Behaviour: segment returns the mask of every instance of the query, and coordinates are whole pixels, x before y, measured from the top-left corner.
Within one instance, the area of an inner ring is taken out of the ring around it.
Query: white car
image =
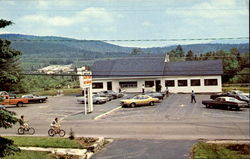
[[[105,103],[109,100],[108,99],[107,97],[101,97],[97,95],[93,95],[92,98],[93,96],[93,103],[96,104],[100,104]],[[85,99],[82,95],[81,97],[77,97],[77,102],[81,103],[85,103]],[[88,99],[86,96],[86,100],[88,104]]]
[[[231,94],[240,95],[241,95],[249,97],[249,93],[245,93],[241,91],[237,90],[233,90],[228,92]]]

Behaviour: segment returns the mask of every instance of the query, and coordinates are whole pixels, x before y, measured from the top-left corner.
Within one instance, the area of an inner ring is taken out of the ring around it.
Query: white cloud
[[[212,19],[213,18],[217,18],[226,17],[248,15],[248,10],[246,6],[239,6],[237,2],[237,0],[209,0],[193,6],[189,8],[178,8],[174,10],[172,9],[166,10],[165,13],[171,15],[189,17],[200,17]]]
[[[60,16],[56,16],[38,15],[40,14],[33,15],[29,15],[25,16],[20,19],[23,22],[45,24],[53,26],[68,26],[80,23],[93,23],[100,24],[111,23],[113,22],[113,18],[111,14],[105,9],[103,8],[88,8],[84,10],[77,13],[73,16],[67,17]]]

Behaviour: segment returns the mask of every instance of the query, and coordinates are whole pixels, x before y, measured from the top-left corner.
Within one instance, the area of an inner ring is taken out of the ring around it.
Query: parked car
[[[161,93],[157,92],[148,92],[144,94],[147,95],[148,95],[154,98],[157,98],[162,100],[164,97],[165,96]]]
[[[248,107],[250,107],[250,100],[247,96],[236,94],[231,94],[228,92],[229,93],[224,93],[214,94],[209,97],[212,99],[216,99],[218,97],[232,97],[237,99],[241,101],[243,101],[247,103],[248,103]]]
[[[31,103],[42,103],[44,102],[49,98],[45,96],[41,96],[30,94],[28,95],[23,95],[22,98],[27,98],[30,104]]]
[[[0,96],[1,100],[0,101],[0,105],[16,105],[18,107],[23,106],[23,104],[27,104],[28,103],[28,99],[26,98],[22,98],[12,97],[14,96],[10,97],[8,93],[4,91],[0,91]]]
[[[214,100],[203,100],[202,103],[203,104],[207,107],[205,108],[221,108],[231,110],[233,109],[238,110],[242,107],[246,107],[247,105],[247,103],[242,101],[237,100],[236,98],[230,97],[219,97]]]
[[[153,103],[159,102],[159,99],[158,98],[154,98],[148,95],[137,95],[129,99],[125,99],[120,101],[120,103],[122,106],[123,107],[130,106],[128,107],[133,107],[141,105],[148,105],[152,106],[155,104]]]
[[[0,105],[0,109],[6,109],[6,107],[4,105]]]
[[[109,99],[107,97],[103,97],[96,95],[91,96],[93,97],[93,103],[95,104],[99,104],[106,103]],[[82,96],[78,97],[77,98],[77,102],[81,103],[85,103],[85,98]],[[86,96],[86,100],[88,104],[88,99]]]
[[[121,93],[117,93],[111,90],[105,90],[107,91],[102,91],[99,93],[108,94],[106,95],[110,95],[114,98],[112,99],[115,99],[123,97],[123,94]]]
[[[107,97],[110,102],[111,100],[115,98],[111,95],[102,93],[103,92],[94,92],[93,95],[97,95],[101,97]]]
[[[249,93],[245,93],[241,91],[237,90],[232,90],[228,92],[228,93],[236,95],[241,95],[249,97]]]

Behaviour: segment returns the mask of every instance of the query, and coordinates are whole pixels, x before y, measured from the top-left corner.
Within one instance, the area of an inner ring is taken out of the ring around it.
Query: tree
[[[186,55],[186,61],[190,61],[193,60],[194,55],[192,51],[190,50],[189,50]]]
[[[10,41],[2,39],[0,39],[0,81],[1,91],[7,91],[14,90],[21,78],[20,74],[21,72],[21,70],[19,64],[19,58],[21,54],[21,52],[14,49],[10,47],[11,43]],[[4,28],[8,25],[14,24],[10,21],[8,21],[1,19],[0,22],[0,28]]]
[[[133,48],[131,52],[131,55],[139,55],[144,52],[139,48]]]
[[[11,48],[10,47],[10,41],[0,39],[0,82],[1,90],[8,90],[8,88],[12,86],[12,81],[15,85],[18,81],[19,71],[20,71],[17,66],[17,61],[16,56],[18,56],[22,53]],[[0,109],[0,128],[6,128],[4,129],[10,128],[19,120],[15,117],[15,113],[4,109]],[[17,151],[19,151],[19,148],[15,145],[14,145],[12,140],[1,137],[0,138],[0,157],[2,157],[13,154]],[[0,28],[3,28],[9,25],[14,24],[10,21],[8,21],[1,19],[0,22]],[[4,99],[0,98],[0,103],[2,99],[3,100]]]

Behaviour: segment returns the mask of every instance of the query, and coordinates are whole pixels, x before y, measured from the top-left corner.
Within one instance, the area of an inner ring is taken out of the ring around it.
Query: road
[[[58,117],[63,120],[61,123],[63,128],[68,132],[71,127],[77,136],[101,136],[113,138],[155,139],[186,140],[194,140],[202,138],[211,139],[249,139],[249,109],[245,108],[240,111],[232,111],[216,109],[206,109],[201,103],[201,99],[208,99],[209,95],[197,95],[197,103],[194,104],[190,103],[190,96],[186,94],[178,94],[176,95],[172,95],[166,99],[152,107],[149,106],[133,108],[122,108],[108,115],[96,120],[86,117],[83,113],[77,114],[75,113],[83,111],[83,104],[76,103],[75,97],[71,96],[50,97],[47,103],[31,104],[21,108],[13,107],[8,109],[16,112],[19,116],[24,115],[31,125],[36,128],[36,135],[47,135],[47,131],[50,123],[54,117]],[[109,107],[113,108],[119,106],[119,99],[102,105],[95,105],[94,109],[100,111],[102,108]],[[16,132],[18,126],[17,124],[14,128],[5,130],[1,129],[0,133],[14,135]]]

